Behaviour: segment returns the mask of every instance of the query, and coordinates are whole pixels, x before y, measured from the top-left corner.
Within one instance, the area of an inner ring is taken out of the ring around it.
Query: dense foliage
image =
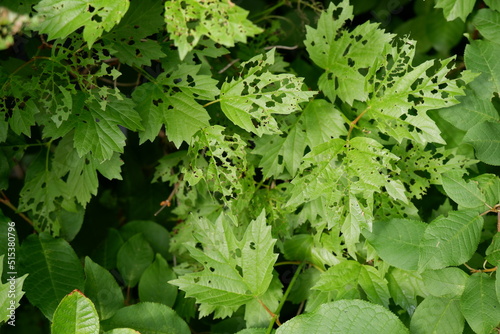
[[[489,333],[500,329],[500,280],[495,276],[500,256],[500,65],[500,7],[495,0],[316,1],[142,0],[7,0],[0,6],[0,256],[0,322],[6,333],[245,333]]]

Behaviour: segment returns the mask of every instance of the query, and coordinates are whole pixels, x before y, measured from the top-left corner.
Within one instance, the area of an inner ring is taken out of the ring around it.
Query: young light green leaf
[[[477,158],[488,164],[499,166],[500,164],[500,139],[498,135],[500,132],[500,122],[482,122],[472,127],[467,133],[464,138],[464,142],[470,143],[475,149]]]
[[[457,297],[453,298],[429,296],[420,303],[412,316],[410,328],[411,332],[417,334],[439,333],[454,334],[463,332],[464,324],[464,318],[460,311],[460,301]]]
[[[458,268],[452,267],[436,270],[426,270],[421,274],[424,282],[426,291],[431,295],[437,297],[446,297],[453,298],[460,297],[464,290],[468,276],[465,272]]]
[[[457,18],[459,18],[465,22],[467,17],[472,11],[474,7],[476,0],[463,0],[459,1],[451,0],[437,0],[435,7],[438,8],[442,8],[445,16],[448,21],[452,21]]]
[[[207,36],[215,42],[232,48],[236,42],[246,42],[247,37],[253,36],[263,31],[247,19],[248,12],[240,7],[229,1],[219,0],[212,0],[200,2],[195,0],[186,0],[182,2],[170,1],[165,2],[165,21],[171,38],[178,48],[180,59],[183,60],[187,53],[195,47],[203,36]],[[194,27],[190,25],[191,22],[198,22]]]
[[[142,334],[190,334],[191,332],[185,321],[176,314],[176,312],[166,305],[156,303],[144,302],[122,308],[111,318],[106,320],[101,323],[102,328],[106,331],[121,328],[130,328],[138,331]]]
[[[307,142],[311,149],[334,138],[338,138],[341,136],[347,135],[347,130],[341,113],[334,105],[323,99],[314,99],[308,103],[302,113],[303,127],[307,132]]]
[[[375,249],[380,257],[386,262],[391,265],[398,268],[408,270],[417,270],[420,250],[420,243],[424,235],[425,230],[427,226],[425,223],[419,221],[406,219],[392,219],[388,221],[374,221],[372,231],[364,230],[363,234]]]
[[[491,332],[500,322],[500,305],[495,292],[495,280],[488,275],[483,273],[470,275],[460,300],[461,309],[464,316],[468,323],[475,333],[482,333],[486,334]]]
[[[49,40],[66,38],[70,34],[79,28],[83,26],[83,37],[88,43],[90,48],[99,37],[106,31],[110,31],[121,19],[125,15],[130,3],[126,0],[94,0],[90,1],[82,0],[75,0],[71,1],[65,0],[41,0],[35,7],[41,21],[37,27],[41,32],[49,35]]]
[[[235,124],[249,132],[253,132],[259,136],[266,134],[280,133],[277,122],[271,114],[289,114],[300,109],[299,103],[306,101],[316,93],[302,90],[303,80],[291,74],[273,74],[268,70],[275,62],[275,53],[274,49],[265,54],[256,56],[242,64],[244,74],[239,78],[235,78],[231,81],[224,82],[221,88],[220,100],[221,108],[225,115]]]
[[[167,282],[176,278],[175,274],[166,261],[160,254],[156,254],[155,260],[144,272],[140,279],[138,287],[139,293],[139,297],[142,302],[155,302],[164,304],[170,307],[174,305],[177,294],[177,287],[176,287]]]
[[[115,279],[110,272],[93,261],[89,257],[85,257],[85,294],[93,303],[99,315],[99,320],[104,320],[110,318],[116,311],[124,306],[124,298],[121,289]]]
[[[20,251],[20,264],[22,271],[29,274],[24,285],[26,291],[26,295],[32,304],[38,307],[50,321],[61,299],[66,295],[75,289],[83,290],[84,286],[84,275],[82,266],[76,254],[70,245],[62,239],[56,239],[52,237],[47,233],[44,232],[37,235],[32,234],[22,243]]]
[[[271,236],[271,228],[266,225],[265,215],[263,211],[256,220],[252,221],[246,230],[241,241],[237,239],[231,226],[220,215],[215,224],[205,219],[200,219],[198,229],[194,237],[203,245],[203,251],[190,245],[186,245],[192,257],[205,266],[203,271],[184,275],[170,282],[186,292],[186,296],[195,297],[200,306],[200,317],[215,311],[215,317],[225,317],[230,315],[239,307],[264,294],[268,289],[272,279],[273,265],[277,257],[273,252],[273,248],[275,241]]]
[[[54,313],[53,320],[51,327],[51,334],[98,334],[100,329],[98,314],[91,300],[86,297],[80,290],[75,290],[62,299]]]
[[[446,217],[440,217],[430,223],[426,229],[423,237],[421,241],[421,250],[419,262],[419,269],[440,269],[449,266],[462,264],[470,259],[474,253],[478,245],[483,224],[483,217],[478,215],[476,210],[471,209],[452,212]]]
[[[245,305],[245,313],[244,318],[246,322],[246,326],[251,328],[256,327],[262,327],[268,325],[271,320],[271,316],[262,305],[263,303],[269,310],[276,310],[278,306],[283,295],[283,285],[277,275],[275,273],[267,291],[257,300],[255,298]]]
[[[341,300],[323,304],[316,311],[297,316],[281,325],[276,332],[276,334],[296,334],[309,333],[313,328],[315,334],[333,334],[356,333],[370,333],[377,334],[398,333],[402,334],[410,332],[396,316],[384,307],[361,300]]]
[[[139,233],[127,240],[121,247],[117,255],[117,267],[125,282],[130,287],[134,287],[138,282],[141,276],[153,261],[154,253],[152,248],[144,237],[142,233]]]

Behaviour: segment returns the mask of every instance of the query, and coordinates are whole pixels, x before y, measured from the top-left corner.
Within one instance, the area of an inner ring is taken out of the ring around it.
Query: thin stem
[[[204,108],[212,104],[214,104],[221,101],[222,100],[218,99],[207,103],[204,105],[203,106]]]
[[[25,215],[23,213],[19,212],[17,208],[13,205],[3,191],[0,192],[3,198],[0,198],[0,203],[2,203],[11,209],[17,214],[24,220],[30,224],[32,226],[34,226],[33,222]]]
[[[270,323],[267,329],[266,334],[270,334],[273,328],[275,322],[280,326],[279,320],[278,318],[282,308],[283,308],[285,302],[286,302],[287,298],[291,291],[300,273],[304,267],[306,263],[307,262],[302,262],[298,267],[294,274],[294,275],[283,296],[277,309],[274,313],[275,314]]]
[[[355,120],[354,120],[349,124],[349,128],[347,137],[347,141],[349,141],[352,132],[354,128],[358,122],[368,111],[371,107],[372,106],[369,106],[364,110],[357,116]]]

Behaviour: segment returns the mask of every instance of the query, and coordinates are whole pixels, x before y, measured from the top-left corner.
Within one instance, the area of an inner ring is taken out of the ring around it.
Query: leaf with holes
[[[37,26],[38,30],[49,35],[49,39],[62,39],[83,26],[83,39],[88,42],[89,48],[91,48],[95,41],[106,31],[110,31],[121,19],[125,14],[129,5],[129,1],[125,0],[94,0],[90,1],[82,0],[75,0],[71,1],[65,0],[41,0],[35,7],[41,21]]]
[[[203,265],[204,271],[184,275],[170,282],[186,292],[186,297],[194,297],[200,305],[200,317],[213,313],[216,318],[223,318],[229,316],[241,306],[263,295],[268,289],[272,279],[273,266],[277,258],[273,251],[274,245],[276,240],[271,238],[271,228],[266,225],[265,213],[263,211],[257,219],[249,224],[241,240],[237,239],[231,226],[225,220],[224,216],[220,216],[214,224],[205,218],[199,219],[195,237],[201,243],[203,250],[192,246],[186,245],[192,257]]]
[[[249,132],[255,133],[259,136],[281,132],[275,119],[271,114],[289,114],[300,109],[299,103],[306,101],[316,93],[302,90],[303,80],[291,74],[272,74],[269,70],[270,66],[274,64],[275,58],[274,49],[265,54],[256,56],[242,64],[244,74],[239,78],[224,82],[221,88],[220,100],[221,108],[225,115],[235,124]]]
[[[196,0],[184,0],[180,1],[165,1],[165,21],[171,38],[174,42],[178,49],[181,60],[195,47],[203,36],[207,36],[215,42],[231,48],[237,42],[246,42],[247,37],[254,36],[262,31],[259,27],[255,26],[252,22],[246,19],[248,12],[238,6],[227,0],[209,0],[200,2]]]

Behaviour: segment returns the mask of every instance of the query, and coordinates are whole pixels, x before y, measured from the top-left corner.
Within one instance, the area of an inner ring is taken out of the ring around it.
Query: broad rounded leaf
[[[100,327],[98,314],[91,300],[86,297],[79,290],[75,290],[61,300],[54,314],[51,329],[51,334],[98,334]]]
[[[134,220],[136,221],[131,221],[122,226],[119,231],[124,240],[126,241],[140,232],[152,248],[154,252],[162,255],[166,259],[171,259],[171,254],[169,253],[170,237],[169,233],[166,228],[157,223],[153,221],[143,220]]]
[[[64,239],[56,239],[44,232],[38,236],[32,234],[22,243],[20,251],[20,264],[22,271],[29,274],[25,282],[24,287],[28,298],[32,304],[40,308],[44,315],[51,321],[53,314],[62,298],[75,289],[83,290],[84,286],[84,277],[83,268],[80,261],[71,246]]]
[[[483,122],[476,125],[469,130],[464,138],[464,142],[470,143],[475,149],[477,158],[488,164],[499,166],[500,164],[500,136],[498,135],[500,132],[500,123],[496,122]]]
[[[462,333],[464,326],[464,318],[460,311],[460,300],[457,298],[450,298],[429,296],[420,303],[411,319],[410,329],[412,334],[429,334],[427,333],[451,334]]]
[[[154,254],[153,250],[142,234],[141,232],[125,242],[120,249],[117,256],[117,267],[121,274],[126,284],[130,287],[134,287],[138,282],[141,276],[148,266],[153,262]]]
[[[453,212],[446,217],[442,216],[431,222],[426,229],[421,242],[421,250],[419,264],[419,269],[440,269],[449,266],[462,264],[470,259],[476,250],[478,245],[483,224],[483,217],[478,215],[476,210],[462,210]]]
[[[468,323],[475,333],[482,334],[490,333],[500,322],[500,305],[495,292],[495,280],[484,273],[470,275],[460,300],[461,308],[463,314]]]
[[[160,254],[156,254],[155,260],[144,272],[140,279],[138,287],[140,300],[144,302],[155,302],[164,304],[170,307],[173,307],[177,294],[177,287],[167,282],[176,278],[175,274],[166,261]]]
[[[376,250],[379,256],[387,263],[395,267],[407,270],[416,270],[418,266],[420,247],[420,242],[424,234],[427,225],[420,221],[405,219],[394,219],[387,221],[376,221],[373,223],[372,232],[364,230],[363,233],[370,243]]]
[[[102,326],[104,330],[109,331],[113,329],[124,328],[130,328],[136,330],[142,334],[190,334],[191,332],[184,320],[177,315],[175,311],[165,305],[157,303],[143,302],[120,309],[113,317],[102,322]]]
[[[85,257],[85,273],[86,277],[85,284],[85,295],[92,300],[99,314],[101,320],[109,319],[117,310],[124,306],[124,298],[121,289],[115,279],[110,272],[93,261],[89,257]]]
[[[305,333],[326,334],[364,333],[379,334],[386,334],[390,333],[399,334],[408,333],[407,329],[399,319],[392,313],[384,307],[360,300],[341,300],[321,305],[316,311],[298,316],[284,323],[276,332],[276,334],[301,334]]]
[[[430,294],[437,297],[459,297],[463,293],[468,276],[465,272],[458,268],[453,267],[436,270],[426,270],[421,274],[425,285],[425,290]]]

